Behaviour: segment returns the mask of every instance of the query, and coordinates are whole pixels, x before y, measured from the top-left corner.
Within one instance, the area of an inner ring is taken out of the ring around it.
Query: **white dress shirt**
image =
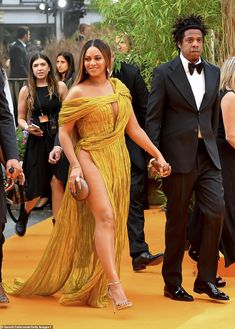
[[[187,77],[191,87],[195,100],[198,111],[200,109],[201,103],[205,93],[205,79],[204,70],[202,70],[201,74],[198,73],[196,69],[194,69],[194,71],[192,75],[190,73],[188,67],[188,63],[190,63],[181,53],[180,56],[181,61],[185,71]],[[202,136],[201,137],[200,126],[199,129],[198,137],[201,138]],[[194,64],[199,64],[201,61],[200,57],[197,63]]]

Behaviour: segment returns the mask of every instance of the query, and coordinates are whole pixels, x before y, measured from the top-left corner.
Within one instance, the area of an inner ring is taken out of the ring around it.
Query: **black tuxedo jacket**
[[[28,64],[29,66],[27,52],[23,44],[18,40],[16,40],[15,44],[11,47],[9,52],[10,58],[10,68],[11,66],[10,73],[10,78],[27,78],[28,74]]]
[[[132,103],[133,109],[139,124],[145,130],[145,120],[147,109],[148,95],[148,91],[145,83],[140,73],[139,69],[135,66],[131,64],[126,63],[122,62],[121,65],[120,71],[113,73],[113,76],[121,80],[126,86],[129,90],[132,97]],[[130,156],[131,161],[134,162],[137,167],[143,170],[146,168],[146,159],[145,152],[138,145],[134,143],[130,137],[126,135],[126,142],[127,146]]]
[[[149,97],[146,121],[146,131],[155,145],[159,147],[164,157],[171,164],[173,173],[188,173],[193,167],[197,153],[198,141],[198,127],[199,127],[209,155],[215,166],[220,170],[220,164],[216,141],[216,137],[219,114],[219,89],[220,73],[219,68],[203,60],[204,65],[205,85],[205,92],[199,111],[197,108],[194,96],[190,85],[179,56],[172,61],[165,63],[154,69],[154,73],[151,91]]]
[[[16,138],[13,117],[9,109],[8,103],[6,99],[4,90],[5,82],[5,77],[1,67],[0,68],[0,147],[3,154],[4,162],[10,159],[18,159],[18,155],[16,143]],[[6,199],[5,195],[4,188],[2,173],[2,167],[0,162],[0,226],[2,227],[1,223],[5,223],[6,219]],[[1,261],[1,249],[2,239],[2,235],[0,231],[0,263]],[[0,267],[1,270],[1,264]]]
[[[7,100],[6,99],[4,89],[5,84],[4,79],[5,79],[2,71],[0,68],[0,144],[3,154],[5,162],[6,161],[10,159],[18,159],[18,154],[16,141],[16,137],[14,123],[12,114],[10,112]]]

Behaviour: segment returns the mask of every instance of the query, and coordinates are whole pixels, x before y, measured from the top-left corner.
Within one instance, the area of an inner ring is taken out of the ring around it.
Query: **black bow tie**
[[[196,69],[199,75],[200,73],[201,75],[201,72],[203,68],[203,63],[201,62],[197,64],[189,63],[188,64],[188,68],[191,76],[192,74],[193,76],[194,69]]]

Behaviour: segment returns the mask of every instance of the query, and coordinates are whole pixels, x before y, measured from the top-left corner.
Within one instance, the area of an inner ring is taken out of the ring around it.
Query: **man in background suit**
[[[30,39],[30,32],[28,27],[24,26],[20,26],[17,30],[17,39],[13,45],[11,47],[9,52],[10,62],[10,78],[27,78],[28,74],[28,58],[26,48],[26,46]]]
[[[147,169],[146,162],[146,155],[144,151],[127,136],[126,137],[126,142],[130,157],[131,163],[131,178],[130,201],[130,206],[127,224],[130,252],[132,259],[133,270],[136,271],[142,270],[151,265],[156,265],[163,261],[163,253],[159,253],[153,256],[149,251],[149,247],[145,240],[144,227],[145,222],[144,213],[144,191],[146,179],[146,173]],[[135,115],[140,126],[145,130],[145,118],[147,109],[148,95],[148,90],[138,68],[131,64],[124,62],[120,62],[120,68],[116,70],[114,69],[112,76],[121,80],[129,90],[132,97],[132,104]],[[122,38],[116,37],[117,51],[128,53],[129,49],[126,45],[130,45],[130,41],[128,43]]]
[[[162,274],[165,282],[164,295],[172,299],[182,301],[193,301],[193,297],[182,288],[182,261],[184,255],[189,204],[193,191],[203,216],[204,223],[202,241],[198,266],[198,274],[194,284],[194,292],[207,294],[210,298],[220,300],[229,300],[228,296],[216,287],[216,276],[218,261],[218,251],[224,212],[223,190],[219,157],[216,142],[216,137],[219,113],[219,100],[218,96],[220,75],[218,68],[204,60],[200,57],[203,50],[203,45],[206,28],[200,16],[192,15],[188,17],[182,17],[177,20],[173,28],[173,37],[180,55],[171,61],[163,64],[154,69],[152,88],[149,98],[146,122],[146,130],[154,144],[158,146],[164,157],[172,165],[172,174],[168,177],[163,179],[163,190],[167,197],[167,202],[165,239],[166,247],[164,255]]]
[[[11,88],[12,93],[12,97],[14,110],[15,121],[17,125],[18,105],[18,97],[19,91],[24,84],[28,76],[28,67],[29,63],[28,54],[26,48],[27,43],[29,42],[30,36],[29,28],[26,26],[20,26],[17,30],[17,39],[11,46],[9,51],[10,67],[10,73],[9,77],[15,79],[21,79],[23,80],[13,81],[13,88]]]
[[[18,161],[18,155],[14,122],[13,117],[9,109],[8,103],[5,94],[4,90],[5,84],[5,78],[3,70],[0,63],[0,145],[6,168],[6,177],[13,179],[22,174],[22,169]],[[0,166],[0,306],[8,303],[9,301],[3,289],[2,284],[2,274],[1,270],[2,268],[3,252],[3,244],[5,240],[4,238],[3,231],[5,226],[6,218],[6,199],[5,194],[1,163]],[[14,172],[10,172],[10,168],[14,168]]]

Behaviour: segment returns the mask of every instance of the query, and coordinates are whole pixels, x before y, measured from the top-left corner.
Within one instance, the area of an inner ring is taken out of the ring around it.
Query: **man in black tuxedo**
[[[10,62],[10,78],[27,78],[28,74],[28,58],[26,48],[27,43],[29,42],[30,36],[29,28],[25,26],[20,26],[17,30],[17,39],[13,45],[11,47],[9,52]]]
[[[6,168],[6,174],[8,178],[14,178],[22,173],[22,169],[18,161],[18,155],[15,130],[14,124],[13,117],[9,109],[8,103],[6,99],[4,89],[5,83],[4,72],[0,63],[0,145]],[[1,268],[2,270],[3,248],[4,238],[3,231],[5,226],[6,218],[6,200],[4,188],[1,163],[0,164],[0,306],[9,302],[9,301],[4,291],[1,283],[2,281]],[[13,168],[15,171],[11,172],[10,168]]]
[[[189,204],[193,191],[203,216],[204,223],[202,241],[198,266],[198,274],[194,284],[194,292],[201,294],[205,293],[211,298],[219,300],[226,300],[230,298],[215,286],[218,261],[218,251],[224,212],[223,190],[219,157],[216,142],[216,136],[219,113],[219,100],[218,96],[220,75],[219,68],[207,62],[200,57],[203,50],[203,45],[206,28],[200,16],[190,15],[192,16],[179,18],[173,28],[173,38],[180,53],[178,57],[154,69],[153,83],[149,98],[146,122],[146,130],[152,140],[160,149],[165,159],[172,165],[172,174],[168,177],[163,179],[163,190],[167,197],[167,203],[165,239],[166,247],[164,255],[162,274],[165,282],[164,295],[175,300],[186,301],[193,301],[193,296],[189,295],[182,287],[182,261],[184,255]]]
[[[132,258],[132,262],[133,270],[136,271],[142,270],[151,265],[156,265],[163,261],[163,253],[160,253],[153,255],[149,252],[149,247],[145,240],[144,227],[145,220],[144,215],[144,192],[146,177],[147,166],[146,163],[146,155],[144,151],[127,136],[126,137],[126,142],[130,157],[131,163],[131,178],[130,201],[130,206],[127,224],[130,251],[130,255]],[[132,97],[132,106],[138,122],[143,129],[145,129],[145,120],[147,108],[148,96],[148,90],[138,68],[132,64],[121,62],[120,69],[114,69],[113,76],[121,80],[128,88]],[[121,47],[118,47],[118,51],[121,51]],[[118,37],[115,41],[120,40]]]

